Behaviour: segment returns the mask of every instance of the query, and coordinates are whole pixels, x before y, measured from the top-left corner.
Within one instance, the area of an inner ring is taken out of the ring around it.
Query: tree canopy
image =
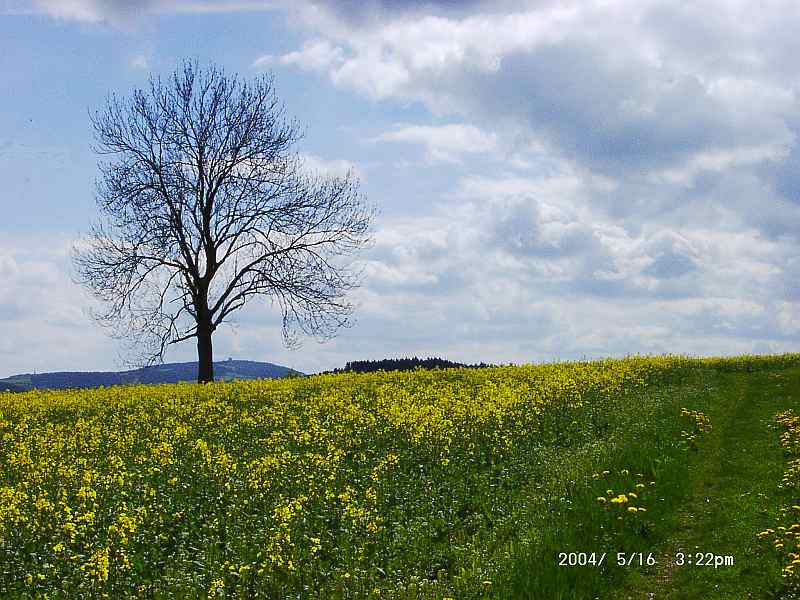
[[[213,380],[212,334],[225,320],[255,297],[268,297],[281,309],[283,341],[289,346],[297,345],[300,332],[325,339],[350,322],[353,309],[346,293],[358,285],[358,273],[346,259],[368,243],[373,210],[359,192],[359,183],[352,171],[341,177],[309,173],[293,147],[302,136],[298,122],[285,118],[285,110],[275,94],[273,76],[263,75],[249,82],[211,65],[201,69],[195,61],[186,61],[166,80],[152,76],[147,89],[136,89],[128,99],[110,95],[104,108],[91,114],[97,152],[108,159],[100,163],[96,199],[101,216],[85,239],[74,245],[73,259],[79,279],[105,306],[94,316],[135,347],[139,365],[160,362],[170,344],[197,338],[200,382]]]

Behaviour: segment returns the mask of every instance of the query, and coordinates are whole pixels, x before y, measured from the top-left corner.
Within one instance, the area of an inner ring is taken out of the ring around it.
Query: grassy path
[[[690,491],[688,497],[670,522],[664,524],[671,530],[660,554],[659,568],[653,573],[633,581],[621,596],[634,599],[751,598],[769,598],[780,586],[777,562],[754,537],[757,532],[774,524],[780,501],[777,486],[780,481],[784,465],[777,434],[769,428],[777,411],[800,405],[800,369],[773,372],[717,374],[703,409],[711,418],[713,430],[705,435],[689,465],[687,485]],[[700,552],[733,557],[734,564],[720,567],[689,565]],[[684,553],[684,565],[679,565],[679,552]]]
[[[705,367],[632,398],[622,398],[617,405],[597,407],[597,415],[608,415],[612,422],[608,431],[583,444],[563,450],[559,469],[541,480],[542,503],[528,502],[528,513],[520,511],[516,539],[529,539],[528,546],[510,545],[506,554],[515,558],[508,575],[494,591],[492,598],[541,600],[658,599],[790,599],[781,593],[780,560],[755,534],[775,525],[780,507],[800,503],[778,488],[786,465],[777,433],[772,427],[776,413],[789,408],[800,409],[800,367],[730,371]],[[642,472],[656,483],[652,492],[644,491],[641,501],[648,509],[645,517],[615,519],[598,497],[633,489],[621,474],[629,473]],[[713,428],[697,437],[697,450],[689,449],[682,440],[682,430],[692,430],[692,419],[681,414],[681,408],[706,414]],[[557,563],[560,552],[608,553],[605,564],[570,567]],[[655,556],[656,565],[617,565],[618,556]],[[698,552],[711,566],[696,565]],[[727,563],[714,566],[716,556]],[[595,480],[599,471],[610,474]]]

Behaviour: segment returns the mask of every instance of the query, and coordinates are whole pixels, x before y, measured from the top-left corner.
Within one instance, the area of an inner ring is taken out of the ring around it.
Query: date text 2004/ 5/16
[[[560,552],[558,555],[558,566],[573,567],[584,566],[597,567],[602,566],[608,555],[606,552]],[[654,566],[656,562],[655,556],[651,553],[636,552],[632,553],[618,552],[616,555],[616,564],[621,567],[642,566]]]
[[[605,552],[560,552],[558,555],[558,565],[566,567],[586,566],[597,567],[602,566],[609,554]],[[656,564],[656,559],[652,553],[630,553],[618,552],[616,555],[616,564],[623,567],[638,566],[652,566]]]

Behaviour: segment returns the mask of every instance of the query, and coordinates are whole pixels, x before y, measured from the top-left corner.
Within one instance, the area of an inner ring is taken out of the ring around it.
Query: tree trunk
[[[197,345],[198,351],[198,383],[208,383],[214,381],[213,364],[212,331],[210,325],[198,325]]]

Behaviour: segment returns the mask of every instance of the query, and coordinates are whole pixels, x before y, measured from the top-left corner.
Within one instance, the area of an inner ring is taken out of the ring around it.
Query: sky
[[[798,70],[800,2],[707,1],[690,3],[648,0],[367,2],[322,0],[0,0],[0,334],[0,375],[61,370],[115,370],[123,364],[122,346],[90,318],[91,297],[76,282],[68,251],[98,216],[94,192],[98,170],[89,117],[112,92],[123,97],[146,85],[151,74],[168,76],[186,57],[211,62],[246,79],[272,72],[278,97],[307,133],[295,148],[316,171],[337,175],[353,169],[369,202],[377,206],[372,246],[357,257],[364,281],[352,295],[356,323],[325,343],[306,337],[298,350],[282,347],[279,310],[267,301],[250,304],[214,334],[215,357],[268,361],[311,373],[344,365],[347,361],[402,356],[437,356],[464,362],[523,363],[642,354],[722,355],[800,350],[800,85]],[[174,346],[165,357],[168,362],[197,359],[192,341]]]

